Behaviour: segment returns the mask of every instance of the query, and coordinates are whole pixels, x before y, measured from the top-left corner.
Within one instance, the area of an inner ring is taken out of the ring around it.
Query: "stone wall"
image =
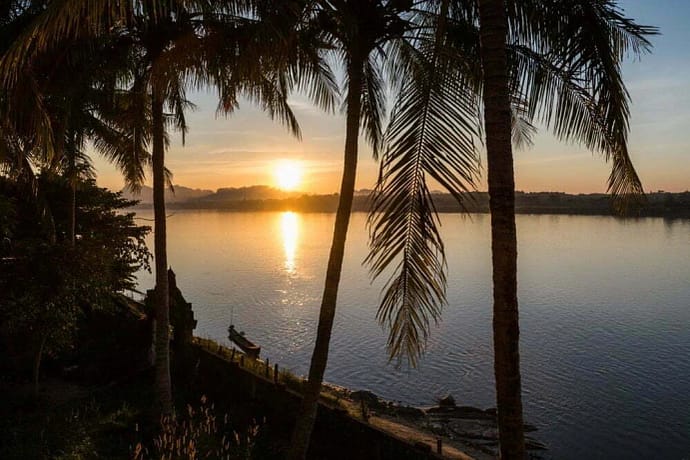
[[[245,362],[244,367],[235,359],[232,363],[228,356],[229,350],[216,345],[217,349],[213,350],[213,345],[195,340],[191,346],[191,355],[194,361],[189,382],[195,391],[204,393],[213,401],[220,405],[227,403],[231,406],[233,400],[251,403],[256,410],[256,416],[265,417],[274,426],[280,426],[283,433],[290,433],[299,407],[301,396],[281,382],[276,383],[273,374],[273,368],[269,367],[268,378],[247,369],[249,362]],[[342,408],[321,403],[319,409],[309,457],[315,459],[352,459],[373,460],[438,459],[442,457],[424,448],[393,436],[352,417]]]

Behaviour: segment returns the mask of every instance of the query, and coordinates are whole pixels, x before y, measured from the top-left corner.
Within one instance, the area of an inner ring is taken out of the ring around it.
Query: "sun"
[[[300,164],[294,161],[289,160],[285,160],[276,164],[274,171],[274,175],[276,184],[280,189],[287,190],[294,190],[299,186],[302,180],[302,168]]]

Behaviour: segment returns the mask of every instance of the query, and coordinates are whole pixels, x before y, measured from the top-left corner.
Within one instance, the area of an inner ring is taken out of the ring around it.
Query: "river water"
[[[690,459],[690,221],[654,219],[623,220],[609,217],[526,215],[518,216],[519,254],[519,286],[523,401],[526,421],[539,427],[535,437],[549,446],[547,458],[570,459]],[[302,375],[308,371],[334,218],[333,214],[239,213],[204,211],[177,211],[168,220],[169,260],[186,300],[191,301],[199,324],[195,334],[227,343],[227,325],[232,321],[263,349],[261,355]],[[490,219],[488,215],[442,215],[442,229],[448,257],[448,303],[440,323],[433,328],[426,353],[417,369],[399,368],[389,363],[385,352],[386,334],[374,320],[382,283],[371,283],[363,263],[367,250],[366,214],[354,214],[351,222],[326,381],[356,389],[368,389],[385,398],[415,405],[433,405],[436,399],[450,393],[459,404],[485,408],[494,406],[491,325]],[[140,274],[141,289],[153,286],[151,274]],[[151,218],[151,211],[138,211],[140,217]]]

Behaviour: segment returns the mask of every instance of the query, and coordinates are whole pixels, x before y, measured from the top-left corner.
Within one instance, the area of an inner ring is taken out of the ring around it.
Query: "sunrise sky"
[[[292,98],[292,106],[302,128],[303,141],[296,141],[278,122],[271,122],[265,114],[246,103],[230,118],[215,116],[216,99],[213,93],[189,94],[198,109],[188,115],[189,131],[184,148],[178,136],[174,136],[165,163],[174,172],[174,182],[188,187],[210,189],[264,184],[278,186],[275,170],[280,161],[290,160],[300,168],[301,179],[296,189],[309,193],[337,193],[341,174],[345,121],[343,116],[326,114],[311,106],[299,93]],[[690,0],[620,0],[625,12],[640,23],[660,27],[662,35],[653,37],[654,51],[637,62],[627,62],[624,67],[624,77],[632,99],[630,145],[631,154],[646,190],[684,191],[690,189],[690,28],[686,27],[690,19]],[[543,130],[531,148],[515,152],[516,188],[525,191],[562,191],[572,193],[605,192],[609,168],[603,159],[578,146],[562,144]],[[377,174],[377,166],[365,141],[361,139],[357,188],[372,188]],[[96,158],[99,184],[117,190],[122,188],[123,182],[118,172],[100,158]]]

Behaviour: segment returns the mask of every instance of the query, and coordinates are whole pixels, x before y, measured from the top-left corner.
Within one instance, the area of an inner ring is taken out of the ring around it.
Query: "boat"
[[[248,339],[245,336],[243,332],[239,332],[233,327],[235,326],[231,324],[228,329],[229,340],[236,344],[248,357],[254,358],[258,358],[260,353],[261,347],[256,345]]]

